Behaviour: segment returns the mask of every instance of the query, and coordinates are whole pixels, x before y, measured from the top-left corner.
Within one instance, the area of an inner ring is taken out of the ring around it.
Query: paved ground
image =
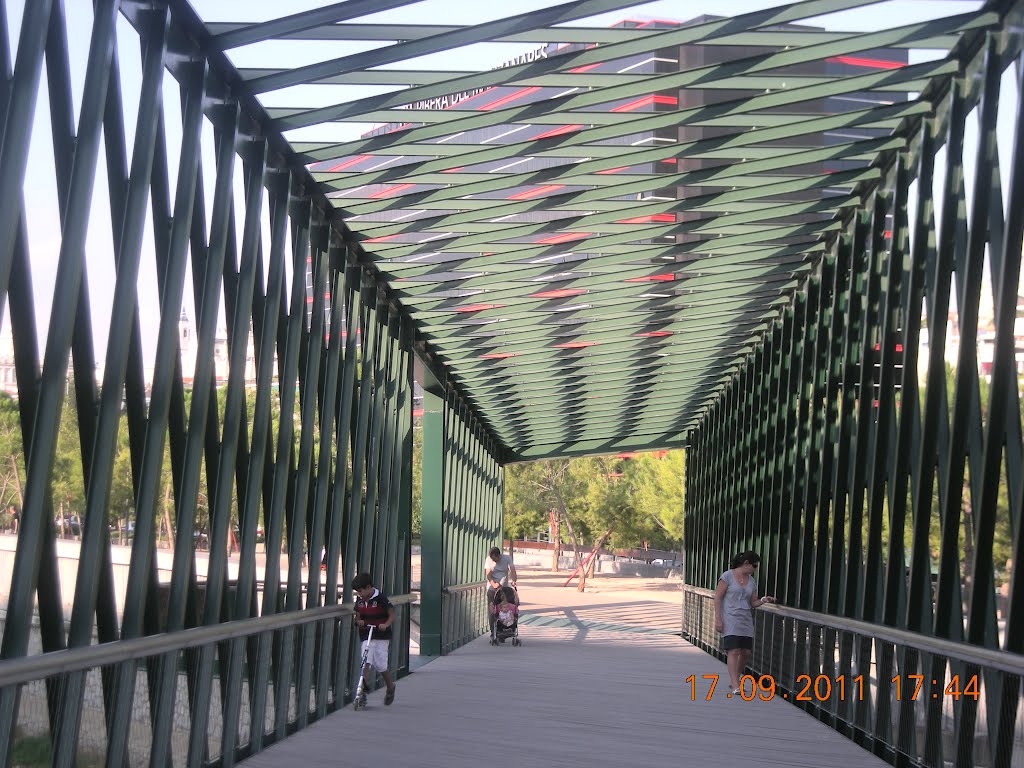
[[[746,764],[756,766],[814,766],[838,764],[848,768],[867,768],[885,764],[784,701],[752,702],[726,698],[724,684],[708,702],[705,688],[699,688],[694,702],[685,679],[688,675],[725,674],[724,666],[677,637],[681,598],[679,582],[635,579],[596,579],[584,594],[557,586],[566,576],[524,572],[520,581],[524,613],[521,625],[522,647],[492,646],[482,637],[450,655],[431,662],[400,682],[395,704],[385,708],[380,691],[373,694],[365,712],[341,711],[245,762],[247,768],[301,765],[478,768],[482,765],[609,768],[633,765],[689,765]]]

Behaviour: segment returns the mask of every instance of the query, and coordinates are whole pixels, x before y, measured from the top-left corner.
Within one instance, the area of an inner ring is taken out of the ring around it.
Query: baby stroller
[[[496,591],[489,607],[493,620],[492,626],[491,645],[498,645],[511,638],[513,646],[522,646],[518,633],[519,598],[516,589],[510,586],[504,586]],[[507,607],[503,607],[503,596],[507,603]]]

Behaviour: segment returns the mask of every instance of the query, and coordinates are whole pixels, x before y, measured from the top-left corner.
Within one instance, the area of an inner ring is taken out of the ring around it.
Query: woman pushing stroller
[[[517,581],[517,573],[511,557],[502,553],[497,546],[491,548],[488,557],[485,561],[485,576],[487,583],[487,596],[490,631],[492,642],[498,642],[497,625],[500,621],[504,628],[503,634],[506,638],[514,635],[518,612],[518,598],[514,588]],[[499,618],[503,612],[510,624]]]

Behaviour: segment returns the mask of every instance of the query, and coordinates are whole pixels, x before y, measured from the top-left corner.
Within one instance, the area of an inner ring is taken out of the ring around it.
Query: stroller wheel
[[[513,639],[513,646],[517,646],[517,647],[522,645],[521,641],[517,638]]]
[[[491,638],[490,643],[490,645],[495,646],[499,645],[497,639],[493,638]]]

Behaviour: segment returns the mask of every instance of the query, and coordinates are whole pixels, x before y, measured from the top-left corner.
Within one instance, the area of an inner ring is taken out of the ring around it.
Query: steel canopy
[[[377,274],[390,300],[414,321],[416,349],[446,387],[473,410],[512,460],[685,445],[688,431],[804,285],[817,262],[923,119],[942,118],[941,98],[984,32],[1001,24],[995,5],[870,32],[846,31],[829,15],[877,3],[860,0],[808,0],[728,18],[630,20],[634,0],[578,0],[473,25],[388,23],[364,17],[415,3],[349,1],[274,19],[203,20],[212,42],[237,66],[239,85],[263,111],[267,130],[280,133],[307,169],[356,261]],[[539,45],[507,63],[474,59],[475,68],[423,63],[482,42]],[[339,55],[289,67],[281,51],[338,44]],[[624,22],[610,28],[587,23],[588,17],[618,11]]]

